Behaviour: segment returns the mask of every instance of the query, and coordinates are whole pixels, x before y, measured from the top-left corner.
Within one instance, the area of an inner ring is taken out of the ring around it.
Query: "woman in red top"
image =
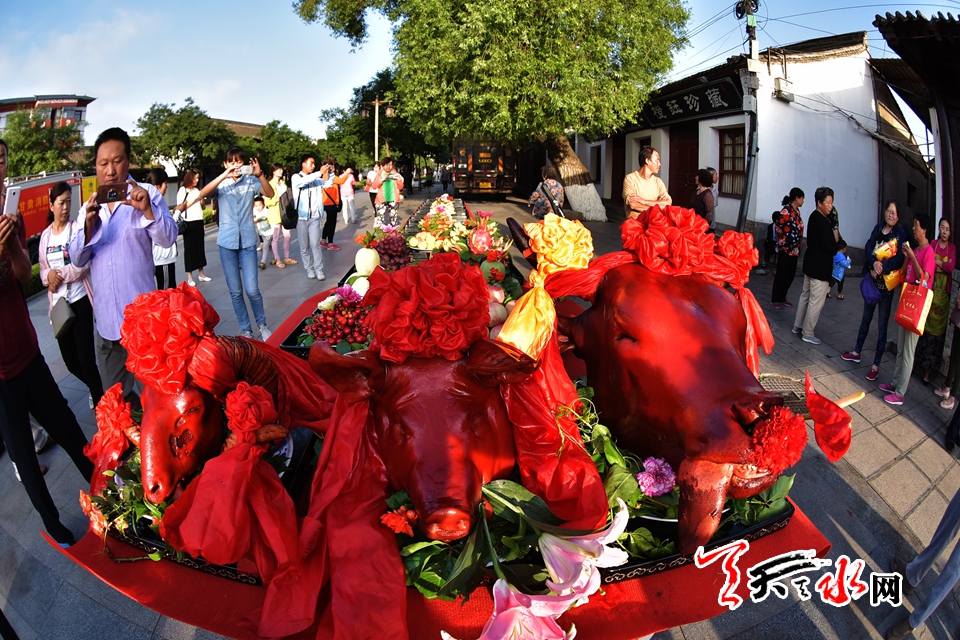
[[[939,224],[939,238],[931,244],[935,253],[936,267],[933,284],[934,296],[924,328],[924,332],[917,344],[916,357],[924,371],[924,384],[929,383],[931,373],[940,369],[945,340],[946,331],[949,323],[952,274],[956,264],[956,248],[951,242],[951,226],[947,218],[942,218]]]
[[[907,244],[903,245],[907,260],[905,283],[919,284],[932,290],[936,263],[934,251],[927,238],[927,228],[929,224],[929,217],[919,212],[914,218],[913,232],[919,248],[915,251]],[[899,348],[892,383],[879,385],[880,389],[888,394],[884,396],[884,401],[892,405],[902,405],[905,394],[908,388],[913,368],[916,347],[919,336],[900,325],[897,344]]]

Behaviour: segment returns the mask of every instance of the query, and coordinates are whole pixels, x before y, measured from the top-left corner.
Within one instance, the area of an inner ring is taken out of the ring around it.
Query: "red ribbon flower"
[[[135,423],[131,416],[130,404],[123,401],[122,385],[118,383],[105,392],[96,408],[96,414],[98,429],[91,442],[84,446],[84,453],[94,464],[94,470],[91,480],[90,495],[100,495],[107,484],[107,478],[102,474],[108,470],[114,470],[118,467],[120,458],[131,445],[124,431]]]
[[[800,460],[808,438],[804,419],[785,407],[779,406],[773,408],[768,418],[757,425],[753,431],[754,453],[754,464],[759,468],[768,470],[774,475],[778,475]]]
[[[260,386],[253,386],[246,382],[241,381],[234,390],[227,395],[225,412],[230,430],[234,433],[237,443],[256,443],[255,433],[262,425],[275,423],[278,419],[278,414],[274,405],[273,398],[267,390]]]
[[[149,292],[138,296],[124,311],[124,319],[121,329],[121,343],[128,351],[127,368],[146,384],[166,393],[176,393],[181,391],[185,383],[188,363],[203,336],[212,335],[220,316],[195,288],[190,287],[184,282],[175,289]]]
[[[759,263],[759,254],[754,245],[754,238],[751,234],[727,231],[716,243],[718,269],[716,269],[714,277],[730,283],[734,288],[739,289],[745,285],[749,278],[750,270]]]
[[[438,356],[451,360],[459,359],[468,347],[486,335],[489,318],[487,285],[480,269],[474,266],[465,266],[456,253],[441,253],[414,266],[388,273],[378,267],[370,277],[371,286],[364,299],[364,304],[376,305],[365,321],[374,330],[370,349],[380,352],[382,359],[400,363],[409,356],[430,357]]]
[[[674,206],[660,207],[655,205],[634,219],[628,219],[622,226],[622,239],[624,249],[635,253],[643,265],[654,271],[675,275],[685,275],[702,271],[701,266],[714,250],[714,238],[706,232],[708,228],[707,222],[687,209]]]
[[[808,371],[805,377],[806,401],[814,426],[815,438],[818,444],[830,462],[836,462],[850,449],[852,438],[851,417],[844,409],[815,391]]]

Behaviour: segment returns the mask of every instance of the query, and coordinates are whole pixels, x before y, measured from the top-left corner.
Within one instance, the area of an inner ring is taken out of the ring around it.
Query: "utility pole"
[[[741,72],[741,82],[744,90],[743,109],[748,115],[749,126],[745,143],[746,147],[745,168],[745,188],[739,211],[736,230],[740,232],[745,231],[748,205],[752,195],[756,166],[756,158],[758,150],[757,115],[757,90],[759,86],[759,78],[757,74],[761,67],[758,55],[758,46],[756,38],[756,19],[754,12],[759,9],[759,0],[739,0],[735,6],[735,14],[738,19],[746,18],[747,24],[746,30],[749,38],[749,53],[746,72]]]

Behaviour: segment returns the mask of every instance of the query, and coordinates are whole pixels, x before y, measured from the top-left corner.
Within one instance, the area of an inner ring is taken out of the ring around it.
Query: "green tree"
[[[187,168],[194,167],[200,168],[219,167],[227,149],[237,143],[237,136],[221,122],[213,120],[188,97],[182,107],[175,109],[175,104],[156,103],[135,123],[140,132],[135,148],[139,149],[141,163],[146,164],[159,159],[171,162],[181,177]]]
[[[603,219],[604,213],[587,171],[571,149],[568,132],[599,136],[634,122],[653,88],[672,67],[672,54],[684,44],[683,29],[689,16],[681,0],[565,0],[483,3],[472,0],[378,0],[362,2],[343,0],[300,0],[293,5],[300,16],[307,21],[322,20],[336,32],[358,46],[367,35],[364,10],[371,9],[386,14],[395,25],[395,69],[398,111],[430,141],[468,136],[523,143],[535,138],[545,142],[551,159],[563,177],[571,205],[593,219]]]
[[[8,159],[8,175],[15,176],[44,172],[54,172],[74,169],[77,165],[76,158],[82,155],[83,140],[77,124],[53,127],[44,125],[45,114],[41,112],[21,110],[10,114],[2,136],[8,144],[10,155]]]

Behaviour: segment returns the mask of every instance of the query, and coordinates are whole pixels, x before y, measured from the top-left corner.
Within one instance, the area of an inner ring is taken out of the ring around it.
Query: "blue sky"
[[[384,19],[371,20],[371,38],[355,53],[345,40],[334,38],[324,25],[306,25],[295,16],[289,1],[271,2],[205,0],[191,2],[176,0],[117,8],[120,3],[95,0],[85,2],[0,0],[0,98],[52,93],[85,94],[98,98],[89,108],[87,138],[112,125],[134,130],[134,122],[155,102],[181,104],[188,95],[211,116],[261,124],[276,118],[314,137],[323,135],[324,125],[316,118],[321,109],[347,106],[354,87],[364,84],[390,62],[390,27]],[[872,56],[883,57],[892,55],[872,23],[877,13],[918,10],[929,16],[937,11],[960,13],[960,0],[941,0],[928,3],[881,3],[869,5],[857,0],[762,0],[758,15],[758,38],[761,48],[858,30],[867,30]],[[676,58],[672,80],[714,65],[743,50],[744,23],[733,16],[733,3],[699,0],[687,0],[692,13],[689,30],[696,34]]]

